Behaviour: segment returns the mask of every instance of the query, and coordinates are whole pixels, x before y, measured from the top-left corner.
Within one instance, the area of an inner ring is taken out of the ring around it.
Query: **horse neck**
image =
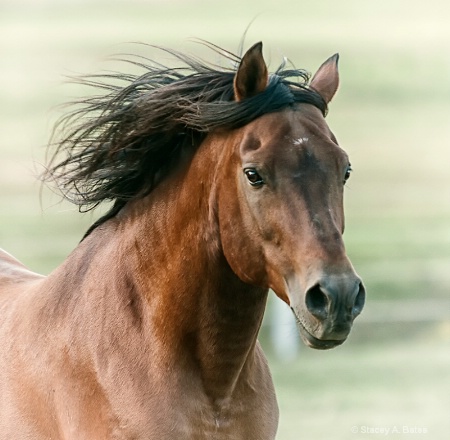
[[[133,203],[124,213],[121,230],[126,237],[127,247],[123,249],[129,274],[133,274],[134,282],[143,293],[151,321],[151,338],[157,338],[159,347],[165,347],[164,359],[172,358],[174,364],[198,371],[205,390],[212,398],[224,398],[232,392],[241,377],[251,373],[252,358],[267,299],[267,290],[244,284],[232,271],[221,250],[219,229],[217,221],[216,172],[224,156],[211,158],[211,151],[222,151],[207,140],[200,148],[188,166],[165,181],[143,201]]]

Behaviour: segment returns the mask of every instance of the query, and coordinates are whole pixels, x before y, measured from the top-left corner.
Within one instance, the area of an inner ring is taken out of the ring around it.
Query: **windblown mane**
[[[286,69],[284,62],[270,78],[268,86],[265,91],[255,96],[238,102],[234,100],[233,80],[240,61],[240,57],[208,43],[227,63],[233,66],[229,68],[220,68],[176,51],[160,48],[181,63],[181,67],[167,67],[143,57],[132,57],[124,60],[143,69],[143,73],[139,75],[117,73],[88,76],[78,82],[104,90],[102,94],[75,102],[75,109],[60,120],[57,125],[56,133],[62,132],[44,177],[44,181],[56,183],[65,198],[78,205],[80,211],[89,211],[106,200],[114,203],[112,209],[92,226],[88,233],[105,220],[115,215],[129,200],[148,194],[174,167],[184,151],[198,147],[207,134],[218,129],[231,129],[243,126],[261,115],[279,110],[296,103],[309,103],[320,109],[325,116],[327,105],[320,95],[308,87],[309,75],[306,71],[298,69]]]

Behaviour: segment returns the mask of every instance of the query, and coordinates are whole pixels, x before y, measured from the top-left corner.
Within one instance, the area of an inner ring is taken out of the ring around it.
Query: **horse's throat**
[[[211,398],[220,400],[232,395],[248,374],[252,374],[253,356],[258,333],[261,325],[268,293],[263,290],[245,285],[238,280],[234,283],[229,283],[227,288],[204,292],[205,297],[200,304],[199,322],[196,354],[198,365],[205,391]]]

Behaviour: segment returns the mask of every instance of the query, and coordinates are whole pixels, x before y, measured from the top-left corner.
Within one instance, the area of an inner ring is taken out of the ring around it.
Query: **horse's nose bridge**
[[[315,249],[319,253],[320,253],[323,259],[330,261],[330,264],[335,264],[339,261],[346,259],[345,247],[342,235],[343,224],[335,218],[331,209],[326,209],[322,215],[311,215],[309,242],[310,247]]]

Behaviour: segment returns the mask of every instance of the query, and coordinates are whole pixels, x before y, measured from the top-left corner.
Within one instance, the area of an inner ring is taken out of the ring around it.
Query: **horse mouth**
[[[344,343],[346,339],[338,340],[331,340],[319,339],[315,337],[309,332],[301,321],[297,318],[296,320],[300,335],[304,343],[309,347],[314,349],[323,350],[331,349],[336,347]]]

